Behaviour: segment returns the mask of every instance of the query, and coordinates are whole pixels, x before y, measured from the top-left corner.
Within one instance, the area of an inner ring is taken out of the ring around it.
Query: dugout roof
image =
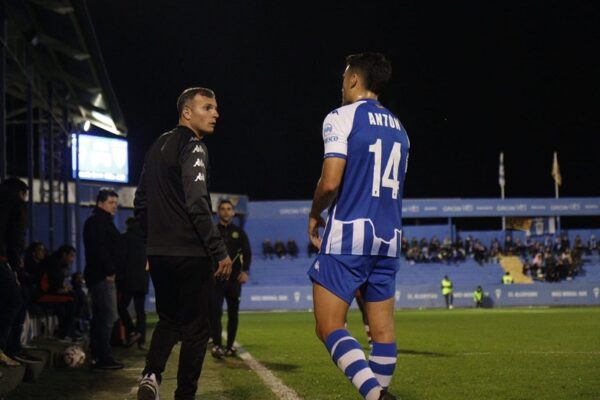
[[[33,83],[33,106],[48,109],[50,86],[53,99],[51,109],[55,121],[60,121],[64,110],[68,111],[69,120],[76,124],[89,120],[93,124],[105,130],[126,137],[127,129],[123,115],[109,79],[88,11],[85,0],[3,0],[6,20],[6,39],[4,45],[7,50],[6,89],[7,95],[25,101],[28,80]],[[27,110],[20,106],[8,110],[7,118],[19,118]]]

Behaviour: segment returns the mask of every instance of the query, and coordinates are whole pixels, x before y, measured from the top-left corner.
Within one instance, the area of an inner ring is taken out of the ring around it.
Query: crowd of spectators
[[[493,241],[489,249],[482,243],[480,239],[474,239],[470,234],[464,241],[460,236],[453,242],[449,237],[445,237],[441,242],[435,235],[429,240],[423,238],[419,240],[414,236],[410,241],[404,236],[401,242],[401,253],[403,257],[411,263],[428,263],[432,262],[451,263],[458,263],[471,257],[481,265],[488,262],[497,262],[501,251],[500,245],[497,240]]]
[[[581,270],[583,262],[583,255],[590,255],[594,252],[598,251],[597,241],[595,235],[591,235],[586,245],[579,235],[576,236],[572,247],[568,237],[565,235],[552,238],[548,236],[542,241],[526,241],[520,246],[516,246],[516,252],[524,261],[523,273],[532,277],[533,279],[538,280],[554,282],[564,280],[572,280]]]
[[[99,280],[115,282],[119,294],[118,321],[108,320],[112,344],[129,346],[136,342],[143,349],[145,330],[144,297],[148,289],[148,278],[143,240],[133,217],[127,221],[127,232],[123,234],[116,229],[112,220],[114,213],[106,213],[106,225],[115,230],[112,245],[123,250],[117,258],[106,247],[106,232],[98,228],[91,229],[90,222],[103,212],[101,199],[119,197],[113,190],[101,190],[92,216],[86,222],[87,230],[93,234],[84,238],[86,250],[86,274],[74,272],[72,266],[77,254],[77,249],[68,243],[51,252],[42,242],[34,241],[25,246],[27,185],[15,177],[0,183],[0,321],[0,365],[7,367],[17,367],[22,364],[42,362],[26,351],[27,339],[39,334],[70,344],[83,344],[88,338],[93,339],[94,334],[93,317],[97,310],[89,300],[94,283],[89,279],[93,257],[105,269],[108,257],[112,257],[110,261],[115,268],[106,276],[102,275]],[[102,369],[118,369],[124,366],[114,360],[94,359],[93,354],[91,367]],[[38,318],[42,321],[47,321],[49,317],[56,317],[58,324],[37,324],[44,329],[33,332],[34,325],[26,322]],[[126,308],[132,298],[136,299],[136,326],[132,323]],[[122,324],[127,334],[120,337]],[[115,297],[114,309],[116,314],[117,306]]]
[[[299,247],[294,239],[290,238],[285,244],[282,240],[276,240],[273,245],[270,239],[265,239],[262,244],[262,248],[263,258],[272,260],[273,258],[284,259],[288,258],[292,260],[298,258],[299,254]],[[310,257],[310,251],[309,254]]]

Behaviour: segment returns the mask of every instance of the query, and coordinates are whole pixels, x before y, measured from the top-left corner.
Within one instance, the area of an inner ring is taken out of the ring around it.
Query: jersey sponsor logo
[[[336,136],[332,136],[328,137],[325,137],[324,142],[325,144],[335,142],[336,142],[340,139]]]
[[[238,239],[240,236],[239,232],[235,231],[233,233],[232,231],[231,237],[234,239]]]
[[[401,125],[399,119],[387,114],[383,113],[376,113],[368,112],[369,124],[376,126],[383,126],[392,128],[401,131]]]
[[[199,153],[203,154],[204,152],[203,148],[199,145],[196,145],[192,152],[193,153]]]
[[[193,167],[200,167],[204,168],[205,166],[205,165],[202,159],[198,158],[194,164]]]
[[[195,182],[204,182],[205,180],[205,175],[201,172],[200,172],[195,179]]]

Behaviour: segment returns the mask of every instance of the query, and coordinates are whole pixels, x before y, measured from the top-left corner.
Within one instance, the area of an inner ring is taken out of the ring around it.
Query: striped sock
[[[397,352],[396,343],[381,343],[373,342],[372,350],[369,359],[369,365],[380,385],[385,388],[389,387],[395,369],[397,358]]]
[[[326,346],[334,362],[352,382],[366,400],[377,400],[382,389],[369,366],[364,353],[359,343],[350,334],[346,329],[340,329],[331,333],[326,340]]]

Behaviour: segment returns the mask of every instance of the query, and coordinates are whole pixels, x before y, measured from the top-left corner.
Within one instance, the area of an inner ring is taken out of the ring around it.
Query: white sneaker
[[[145,375],[141,380],[138,387],[137,398],[139,400],[159,400],[159,385],[157,381],[154,373],[150,373]]]

